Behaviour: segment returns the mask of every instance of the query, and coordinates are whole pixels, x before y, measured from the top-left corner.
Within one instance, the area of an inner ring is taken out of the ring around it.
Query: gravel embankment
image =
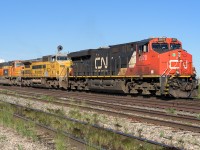
[[[118,118],[111,116],[103,114],[98,114],[99,120],[100,120],[99,124],[105,127],[116,129],[116,124],[120,124],[122,127],[118,128],[118,130],[138,136],[151,140],[163,143],[190,150],[199,150],[200,148],[200,133],[196,133],[188,131],[175,130],[175,129],[169,127],[161,126],[133,121],[129,119],[122,118]],[[44,103],[22,98],[17,98],[13,96],[8,96],[1,94],[0,95],[0,100],[6,101],[14,103],[17,103],[21,105],[30,106],[33,108],[41,109],[42,110],[47,111],[50,109],[57,109],[64,110],[67,115],[71,109],[71,108],[67,107],[57,106],[53,104],[49,103]],[[81,114],[85,114],[90,115],[94,114],[96,112],[93,112],[81,111]]]

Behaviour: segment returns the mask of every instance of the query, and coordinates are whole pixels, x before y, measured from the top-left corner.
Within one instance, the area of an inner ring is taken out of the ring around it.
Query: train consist
[[[149,38],[149,39],[106,47],[101,47],[97,49],[91,49],[83,50],[66,54],[57,53],[56,55],[45,56],[40,59],[21,61],[13,61],[4,63],[0,63],[0,83],[3,84],[27,86],[37,86],[51,88],[60,88],[72,90],[85,90],[118,93],[165,96],[188,98],[194,97],[198,95],[198,85],[196,77],[196,72],[192,60],[192,55],[182,49],[182,43],[175,38]]]

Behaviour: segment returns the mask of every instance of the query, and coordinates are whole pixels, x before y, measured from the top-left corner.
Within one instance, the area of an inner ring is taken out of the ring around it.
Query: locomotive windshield
[[[153,50],[154,50],[159,53],[161,53],[165,52],[169,50],[168,44],[166,43],[153,43],[152,46]]]
[[[20,63],[16,63],[15,66],[18,67],[23,66],[23,63],[19,62]]]
[[[57,56],[57,61],[63,61],[68,60],[67,56]]]
[[[172,50],[179,49],[181,48],[181,44],[177,44],[171,43],[170,46],[171,51]]]

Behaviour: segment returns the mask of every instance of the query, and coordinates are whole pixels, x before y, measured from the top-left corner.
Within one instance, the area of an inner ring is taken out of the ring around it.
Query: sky
[[[182,42],[183,48],[193,55],[193,61],[197,71],[200,76],[200,1],[198,0],[169,0],[165,1],[159,0],[153,0],[151,1],[145,0],[78,0],[2,0],[0,3],[0,58],[7,60],[20,60],[37,58],[42,56],[56,53],[57,47],[58,45],[62,45],[64,49],[64,52],[71,52],[80,50],[130,42],[136,41],[152,37],[160,37],[164,36],[177,38]]]

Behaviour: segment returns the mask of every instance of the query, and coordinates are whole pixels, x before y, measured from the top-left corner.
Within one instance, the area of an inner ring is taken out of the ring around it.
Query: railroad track
[[[200,101],[198,100],[192,100],[194,101],[189,100],[187,101],[182,99],[180,100],[162,100],[154,98],[148,98],[121,96],[106,95],[98,93],[75,92],[73,92],[51,89],[33,88],[21,87],[23,88],[17,87],[13,87],[0,86],[0,88],[5,89],[11,89],[22,93],[22,88],[24,93],[31,92],[29,93],[34,93],[34,92],[38,94],[40,93],[42,94],[46,94],[50,96],[68,98],[72,98],[77,99],[79,98],[89,100],[95,99],[104,102],[113,103],[124,105],[137,106],[153,108],[165,109],[169,109],[169,108],[173,109],[177,111],[183,111],[193,113],[200,113]]]
[[[62,99],[56,98],[55,100],[51,101],[52,104],[71,107],[71,106],[75,107],[79,106],[78,107],[85,110],[92,110],[98,112],[115,116],[118,116],[125,117],[132,120],[136,121],[152,123],[158,125],[173,127],[173,128],[192,131],[195,132],[200,132],[200,120],[195,117],[191,116],[168,114],[166,112],[162,112],[154,110],[150,110],[146,109],[132,107],[130,106],[113,103],[104,102],[97,100],[90,100],[91,98],[86,100],[79,97],[73,97],[73,102],[71,99],[71,95],[68,95],[68,97],[64,99],[62,94]],[[35,101],[44,102],[44,103],[48,103],[50,101],[45,101],[40,99],[40,98],[43,94],[44,90],[42,93],[33,92],[21,91],[16,91],[19,92],[25,95],[35,95],[39,98],[34,98]],[[44,94],[51,95],[56,97],[59,95],[55,95],[55,91],[51,92],[53,91],[46,90],[48,91]],[[72,95],[76,95],[76,93],[72,93]],[[84,107],[82,104],[84,101]],[[94,107],[94,106],[98,106],[99,107]],[[196,125],[191,125],[194,124]]]
[[[24,121],[28,123],[29,122],[34,123],[36,126],[38,132],[37,135],[38,140],[42,142],[43,143],[49,148],[47,149],[56,149],[55,146],[55,139],[58,133],[63,136],[70,139],[70,147],[76,148],[80,149],[81,148],[85,148],[85,150],[87,145],[96,149],[103,150],[105,149],[96,148],[98,147],[94,145],[92,145],[88,143],[82,139],[78,138],[73,135],[70,134],[66,132],[62,132],[62,133],[56,129],[48,126],[41,123],[35,122],[35,121],[28,118],[18,112],[19,113],[12,113],[13,117]],[[5,110],[5,109],[0,109],[0,112],[3,113],[10,113],[6,111]],[[68,144],[67,146],[69,146]]]
[[[59,120],[66,120],[71,122],[76,123],[83,125],[86,125],[99,130],[104,130],[104,131],[113,133],[124,137],[127,138],[133,139],[138,141],[150,144],[156,147],[154,148],[157,149],[161,149],[159,148],[166,149],[176,150],[180,149],[172,146],[157,142],[146,139],[128,134],[115,130],[108,128],[103,127],[96,124],[88,124],[88,122],[85,122],[81,121],[71,118],[64,116],[60,116],[60,115],[42,111],[38,109],[31,108],[17,104],[9,103],[11,105],[18,108],[14,114],[14,116],[22,119],[28,121],[34,121],[37,125],[43,128],[47,129],[51,131],[56,132],[59,130],[57,129],[55,129],[47,125],[45,125],[34,120],[38,120],[36,119],[35,119],[27,117],[23,111],[28,111],[30,114],[30,111],[37,112],[35,113],[40,113],[40,115],[51,116],[55,117]],[[80,142],[81,144],[88,145],[96,149],[104,150],[107,147],[103,148],[95,145],[91,145],[91,143],[85,142],[88,140],[84,140],[78,137],[66,132],[61,129],[63,134],[68,137],[76,141],[76,142]],[[7,101],[6,103],[8,103]]]
[[[85,142],[83,139],[77,138],[77,137],[66,132],[62,132],[62,133],[57,130],[58,129],[52,128],[41,123],[35,122],[32,120],[20,114],[16,113],[14,113],[13,116],[17,118],[21,119],[28,122],[34,122],[32,123],[36,124],[37,128],[39,128],[39,130],[46,130],[47,135],[42,134],[38,134],[37,137],[42,141],[48,145],[49,145],[50,149],[55,149],[55,144],[54,140],[56,136],[57,133],[61,134],[66,137],[70,139],[70,143],[74,143],[70,146],[75,147],[83,148],[86,147],[88,144],[89,146],[89,143]],[[103,150],[105,149],[100,149],[95,146],[90,144],[91,147],[92,147],[96,149]],[[75,146],[72,146],[73,145]]]

